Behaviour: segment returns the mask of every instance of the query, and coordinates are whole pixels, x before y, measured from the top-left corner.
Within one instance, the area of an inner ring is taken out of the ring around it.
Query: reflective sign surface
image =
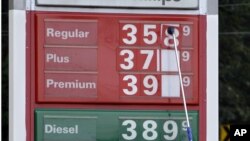
[[[36,120],[35,118],[36,125],[35,129],[36,131],[36,141],[54,141],[58,140],[63,141],[78,141],[82,140],[87,141],[133,141],[146,141],[150,140],[157,141],[188,141],[187,136],[187,123],[185,119],[184,111],[115,111],[117,110],[109,111],[95,111],[73,110],[44,110],[36,110]],[[194,141],[197,141],[198,137],[198,116],[197,112],[192,111],[190,114],[190,123],[192,128],[193,138]]]
[[[172,16],[156,15],[152,16],[138,15],[129,15],[89,14],[36,14],[36,24],[37,28],[35,36],[36,42],[36,61],[37,65],[36,74],[37,102],[59,102],[70,103],[74,102],[81,103],[160,103],[171,104],[182,103],[177,64],[174,48],[173,37],[167,33],[168,26],[174,27],[177,40],[178,55],[180,60],[183,81],[186,94],[187,102],[197,104],[199,95],[198,92],[199,83],[198,62],[198,53],[199,49],[198,44],[198,16]]]

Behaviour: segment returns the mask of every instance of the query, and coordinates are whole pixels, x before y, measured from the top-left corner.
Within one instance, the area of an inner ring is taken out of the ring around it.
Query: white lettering
[[[59,88],[64,88],[64,83],[63,82],[59,82],[58,85]]]
[[[51,62],[49,61],[53,59],[53,54],[46,54],[46,61],[49,62]]]
[[[47,37],[52,36],[53,37],[54,36],[53,31],[54,33],[54,29],[52,28],[47,28]]]
[[[69,63],[70,59],[70,57],[66,56],[60,56],[56,54],[53,54],[49,53],[47,54],[46,55],[46,62],[61,63]]]
[[[234,136],[241,136],[239,129],[236,129],[235,134],[234,132]]]
[[[53,80],[51,79],[47,79],[47,84],[46,82],[47,86],[45,87],[49,88],[52,84],[53,86]]]
[[[55,31],[54,35],[55,33],[55,37],[60,37],[60,31]],[[54,30],[53,29],[53,31],[54,31]]]
[[[82,31],[78,29],[70,30],[65,30],[59,31],[61,30],[56,30],[53,28],[47,28],[46,33],[47,38],[60,38],[64,40],[71,38],[88,38],[90,33],[91,32],[86,31]]]
[[[76,125],[68,127],[61,127],[54,124],[53,125],[47,124],[45,124],[45,134],[78,134],[78,125]]]
[[[51,125],[45,124],[45,133],[49,133],[53,132],[53,126]]]
[[[245,129],[241,129],[241,133],[243,134],[241,134],[242,136],[247,133],[247,130]]]
[[[71,81],[69,82],[55,81],[52,79],[47,79],[46,83],[46,87],[49,88],[53,87],[54,88],[69,89],[96,89],[96,82],[79,82],[79,80]]]
[[[62,127],[57,127],[56,129],[56,133],[61,134],[62,132]]]

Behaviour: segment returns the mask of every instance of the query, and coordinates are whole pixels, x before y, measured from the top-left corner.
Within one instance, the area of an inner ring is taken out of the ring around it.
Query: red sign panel
[[[88,15],[66,14],[62,15],[58,14],[37,14],[37,26],[39,27],[36,38],[37,44],[36,48],[37,66],[36,76],[37,84],[37,102],[56,102],[103,103],[158,103],[173,104],[182,103],[182,99],[177,64],[174,48],[173,37],[168,34],[167,30],[169,26],[175,27],[175,32],[179,58],[183,75],[182,77],[188,103],[198,104],[198,87],[199,83],[198,64],[198,16],[168,16],[152,16],[135,15],[131,16],[121,15]]]
[[[97,49],[93,48],[63,48],[57,47],[51,48],[53,47],[47,48],[45,46],[44,62],[45,60],[45,70],[52,71],[97,71]]]
[[[97,96],[97,76],[94,74],[89,74],[69,73],[47,73],[46,72],[44,81],[45,83],[45,91],[41,91],[45,94],[44,95],[40,95],[38,96],[42,96],[50,101],[54,99],[55,100],[68,97],[69,101],[76,100],[78,99],[76,98],[96,98]]]
[[[95,20],[86,20],[62,19],[49,18],[44,19],[44,26],[45,45],[57,45],[68,46],[66,45],[75,46],[97,45],[97,21]]]

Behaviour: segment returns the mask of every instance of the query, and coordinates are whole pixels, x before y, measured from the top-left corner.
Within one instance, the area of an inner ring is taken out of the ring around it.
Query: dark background
[[[1,0],[2,4],[2,9],[1,13],[2,17],[2,42],[1,40],[2,48],[1,47],[2,51],[1,57],[2,61],[2,83],[2,122],[2,141],[8,141],[8,129],[9,131],[8,124],[8,0]]]
[[[243,124],[246,123],[250,123],[250,0],[219,0],[219,113],[220,123],[228,124],[239,123]]]
[[[239,124],[250,123],[250,4],[249,0],[219,0],[219,119],[220,124],[231,124],[235,123]],[[2,0],[2,45],[2,104],[2,135],[3,141],[8,141],[8,0]]]

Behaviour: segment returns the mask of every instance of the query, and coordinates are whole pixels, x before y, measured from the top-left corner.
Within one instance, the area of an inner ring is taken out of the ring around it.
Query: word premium
[[[96,83],[94,82],[81,82],[78,80],[71,81],[67,82],[60,81],[56,81],[52,79],[47,79],[46,83],[46,87],[49,88],[54,88],[69,89],[96,89]]]

